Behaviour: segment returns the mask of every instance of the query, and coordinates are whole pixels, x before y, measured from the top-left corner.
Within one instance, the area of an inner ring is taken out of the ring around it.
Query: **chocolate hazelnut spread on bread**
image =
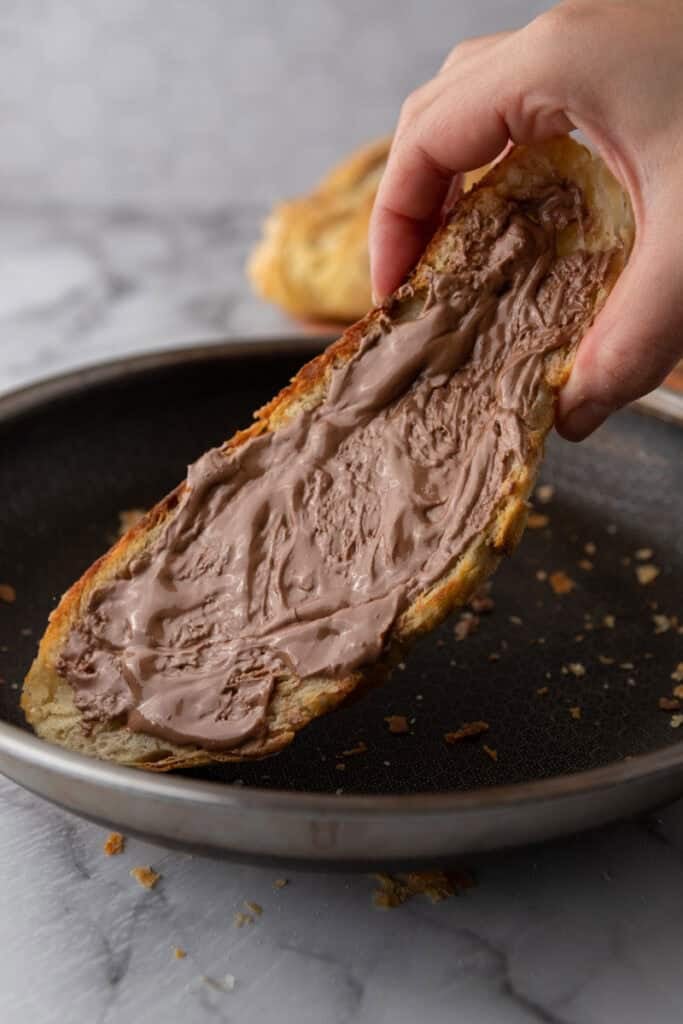
[[[240,446],[212,449],[191,466],[177,508],[149,548],[131,560],[123,573],[97,586],[68,635],[56,667],[70,685],[85,723],[124,717],[129,728],[181,744],[194,743],[210,750],[228,750],[262,733],[275,684],[283,675],[343,677],[380,657],[394,623],[416,598],[440,581],[491,518],[512,467],[525,461],[527,431],[534,428],[534,399],[548,353],[566,344],[586,319],[596,291],[607,278],[612,253],[580,251],[557,257],[555,236],[572,223],[582,227],[582,195],[574,184],[556,184],[523,201],[500,199],[493,215],[483,219],[474,205],[463,225],[463,265],[446,272],[434,271],[417,315],[401,316],[399,307],[414,296],[409,285],[368,326],[352,359],[332,369],[325,399],[272,432],[252,437]]]

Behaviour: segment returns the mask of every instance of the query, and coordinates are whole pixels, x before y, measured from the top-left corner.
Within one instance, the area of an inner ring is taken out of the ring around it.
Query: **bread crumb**
[[[222,980],[218,980],[209,976],[203,975],[199,978],[200,982],[220,992],[226,993],[234,990],[236,982],[234,975],[226,974]]]
[[[673,695],[678,698],[683,699],[683,684],[680,684],[673,688]]]
[[[173,950],[173,954],[174,958],[178,960],[186,958],[187,954],[183,948],[174,945]]]
[[[547,686],[544,686],[537,688],[535,692],[539,696],[543,696],[547,695],[549,691],[549,687]]]
[[[282,889],[289,884],[289,880],[285,878],[279,878],[274,881],[273,885],[277,889]]]
[[[594,542],[588,542],[584,544],[583,550],[586,554],[590,556],[594,556],[597,552],[597,548]]]
[[[581,719],[582,714],[582,710],[580,706],[574,706],[569,708],[569,712],[572,718],[576,720]]]
[[[606,527],[606,531],[609,535],[613,536],[616,535],[617,531],[617,526],[614,524],[608,524]]]
[[[635,553],[635,558],[640,561],[647,561],[651,559],[653,555],[653,550],[650,548],[638,548]]]
[[[337,762],[335,766],[336,770],[341,771],[345,771],[346,769],[346,764],[343,762]]]
[[[600,654],[598,657],[599,662],[604,665],[611,665],[615,663],[615,658],[611,657]]]
[[[355,746],[350,748],[343,751],[340,756],[345,757],[361,754],[366,752],[368,748],[365,742],[361,740]]]
[[[550,521],[549,516],[541,513],[530,512],[527,517],[527,527],[530,529],[541,529],[547,526]]]
[[[542,504],[547,504],[553,499],[555,489],[553,485],[547,484],[539,486],[536,490],[535,495],[536,499]]]
[[[0,602],[4,602],[10,604],[14,603],[16,599],[16,591],[14,587],[7,583],[0,583]]]
[[[523,625],[523,621],[521,617],[512,614],[509,618],[510,623],[519,626]]]
[[[138,522],[139,522],[146,513],[145,509],[135,508],[123,510],[118,513],[119,522],[118,537],[121,537]]]
[[[261,905],[253,901],[245,900],[244,904],[248,911],[249,911],[257,917],[262,915],[263,909]]]
[[[548,573],[544,570],[538,570],[535,574],[537,580],[543,582],[548,578]]]
[[[568,664],[568,669],[572,674],[578,678],[585,676],[586,670],[583,664],[579,662],[573,662]]]
[[[679,709],[681,705],[679,700],[675,698],[663,697],[658,698],[658,706],[661,710],[668,711],[675,711]]]
[[[481,745],[483,750],[486,754],[493,762],[497,762],[498,758],[498,753],[496,749],[485,744]]]
[[[388,726],[389,732],[393,734],[404,734],[409,732],[409,727],[407,717],[403,715],[392,715],[384,717],[384,719]]]
[[[648,585],[656,579],[660,573],[660,569],[656,566],[652,564],[644,564],[636,567],[635,571],[639,584],[644,585]]]
[[[671,628],[674,623],[667,615],[661,614],[652,614],[652,620],[655,627],[654,631],[655,635],[666,633]]]
[[[676,682],[683,682],[683,662],[679,662],[677,665],[670,678]]]
[[[240,928],[247,924],[252,924],[254,921],[253,915],[239,911],[236,911],[233,916],[233,923],[236,928]]]
[[[460,642],[470,635],[476,632],[479,626],[480,621],[479,617],[470,611],[463,611],[455,625],[454,630],[456,641]]]
[[[398,907],[416,895],[426,895],[432,902],[437,903],[474,886],[475,882],[472,876],[466,871],[452,871],[433,870],[418,872],[403,873],[392,876],[386,873],[378,873],[373,876],[380,885],[373,893],[373,904],[380,909],[390,909]]]
[[[594,567],[593,563],[587,559],[581,559],[578,563],[579,568],[585,571],[592,571]]]
[[[574,641],[578,643],[583,641],[585,639],[585,635],[583,633],[579,633],[574,636]]]
[[[150,866],[139,866],[131,869],[130,874],[138,883],[141,886],[148,889],[153,889],[161,877],[161,875],[153,870]]]
[[[631,670],[634,668],[634,664],[632,662],[628,661],[624,661],[624,662],[619,663],[619,668],[626,670]]]
[[[472,721],[474,722],[465,723],[457,730],[444,733],[444,739],[447,744],[454,744],[464,739],[474,737],[482,734],[488,731],[490,727],[488,723],[484,721]]]
[[[487,582],[480,587],[468,601],[468,605],[476,615],[486,614],[492,612],[495,607],[495,603],[489,592],[490,590],[490,583]]]
[[[497,652],[493,652],[488,655],[488,660],[494,662],[500,660],[500,654]]]
[[[615,616],[611,614],[603,615],[602,621],[602,625],[606,628],[613,629],[615,626]]]
[[[555,571],[548,577],[550,585],[556,595],[562,595],[571,592],[576,586],[575,582],[563,571]]]
[[[680,727],[683,722],[683,714],[675,714],[671,716],[670,724],[671,728],[675,729]]]
[[[120,832],[111,832],[105,841],[103,847],[104,852],[108,857],[122,853],[125,845],[125,838]]]

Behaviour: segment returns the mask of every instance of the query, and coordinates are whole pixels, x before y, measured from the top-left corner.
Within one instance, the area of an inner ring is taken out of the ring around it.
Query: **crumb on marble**
[[[121,833],[113,831],[108,836],[103,845],[104,853],[108,856],[112,856],[117,855],[123,852],[125,844],[125,838]]]
[[[250,913],[257,917],[261,916],[263,912],[263,907],[256,902],[249,900],[245,900],[244,905]]]
[[[173,957],[178,960],[186,958],[187,954],[183,948],[178,946],[173,946]]]
[[[282,889],[289,884],[289,880],[285,878],[276,878],[273,884],[275,889]]]
[[[150,866],[139,866],[131,869],[130,874],[138,883],[141,886],[147,889],[153,889],[161,877],[161,875],[153,870]]]
[[[392,875],[385,873],[378,873],[373,876],[380,885],[373,893],[373,904],[380,909],[390,909],[398,907],[416,895],[426,895],[434,904],[473,887],[476,881],[468,871],[444,871],[438,870],[403,873]]]
[[[233,916],[233,923],[236,928],[240,928],[248,924],[252,924],[254,921],[253,915],[240,911],[236,911]]]

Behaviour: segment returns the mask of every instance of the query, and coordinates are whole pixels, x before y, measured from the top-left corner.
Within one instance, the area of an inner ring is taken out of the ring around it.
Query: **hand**
[[[558,429],[568,440],[583,440],[613,411],[657,386],[683,354],[683,241],[679,213],[683,190],[683,3],[679,0],[575,0],[558,5],[520,30],[466,41],[453,50],[438,75],[411,95],[403,105],[388,164],[378,192],[371,223],[370,250],[374,291],[380,299],[394,289],[416,260],[438,222],[440,211],[456,174],[493,160],[509,142],[534,143],[580,127],[630,194],[636,221],[636,243],[628,264],[601,313],[580,346],[570,378],[558,400]]]

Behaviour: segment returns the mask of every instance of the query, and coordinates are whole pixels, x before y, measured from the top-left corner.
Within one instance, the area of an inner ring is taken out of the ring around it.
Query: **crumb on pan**
[[[460,616],[454,627],[454,633],[457,642],[460,642],[470,635],[476,632],[480,623],[479,617],[471,611],[463,611]]]
[[[345,757],[353,756],[367,752],[367,744],[361,740],[356,745],[352,747],[342,751],[340,756]]]
[[[584,571],[588,572],[593,570],[594,566],[593,562],[588,559],[580,559],[578,563],[578,567]]]
[[[403,715],[388,715],[384,719],[388,726],[389,732],[393,734],[404,734],[409,732],[409,726],[407,717]]]
[[[683,684],[679,684],[673,688],[673,695],[679,699],[683,699]]]
[[[644,564],[636,567],[635,571],[639,584],[644,585],[648,585],[656,579],[660,573],[660,569],[656,566],[652,564]]]
[[[541,513],[529,512],[527,519],[527,527],[530,529],[541,529],[549,525],[550,520],[549,516]]]
[[[550,574],[548,578],[551,587],[556,595],[561,595],[569,593],[575,588],[576,584],[564,571],[559,570]]]
[[[554,495],[554,489],[553,485],[547,484],[538,486],[535,493],[536,500],[542,504],[546,504],[550,502]]]
[[[615,658],[606,655],[599,654],[598,659],[601,664],[606,666],[609,665],[613,665],[615,662]]]
[[[683,682],[683,662],[679,662],[674,670],[671,675],[671,679],[678,683]]]
[[[516,615],[509,615],[509,622],[514,625],[519,626],[523,625],[523,619]]]
[[[575,677],[580,678],[586,675],[586,670],[584,665],[580,662],[570,662],[567,667],[570,673],[574,675]]]
[[[16,591],[14,587],[8,583],[0,583],[0,602],[11,604],[15,602],[16,598]]]
[[[109,834],[103,845],[104,852],[108,857],[122,853],[125,845],[125,837],[120,833],[114,831]]]
[[[153,889],[161,877],[161,875],[153,870],[150,866],[139,866],[131,869],[130,874],[138,883],[141,886],[147,889]]]
[[[679,714],[673,714],[670,721],[670,726],[675,729],[679,728],[683,723],[683,714],[677,713]]]
[[[658,699],[658,707],[662,710],[669,712],[679,710],[681,706],[680,700],[676,698],[670,698],[665,696]]]
[[[549,689],[548,685],[537,688],[535,692],[539,696],[544,696],[548,694],[549,693]]]
[[[541,569],[542,570],[537,570],[535,575],[537,580],[543,582],[548,579],[548,575],[546,571]]]
[[[491,747],[483,743],[482,748],[483,750],[490,759],[494,762],[498,762],[498,754],[497,749]]]
[[[636,550],[635,554],[635,558],[640,561],[648,561],[652,558],[653,554],[653,549],[645,547],[647,548],[641,548]]]
[[[373,876],[380,885],[373,893],[373,903],[377,908],[388,909],[398,907],[416,895],[426,895],[434,904],[473,887],[476,883],[468,871],[452,871],[432,870],[397,874],[378,873]]]
[[[495,607],[495,602],[490,593],[491,587],[491,582],[487,581],[477,589],[467,603],[469,607],[476,615],[487,614],[493,611]]]
[[[118,513],[119,525],[118,536],[121,537],[131,529],[136,523],[140,521],[145,514],[145,510],[140,508],[132,508],[123,510]]]
[[[677,625],[677,617],[670,617],[664,614],[659,614],[655,613],[651,617],[655,627],[654,631],[655,635],[662,634],[669,631],[672,627]]]
[[[613,629],[615,626],[615,616],[611,614],[607,614],[603,616],[602,625],[606,628]]]
[[[574,706],[569,708],[569,712],[572,718],[576,720],[581,719],[582,713],[582,708],[579,706]]]
[[[583,549],[586,554],[590,556],[594,556],[597,552],[597,548],[594,542],[585,542]]]
[[[465,723],[457,730],[444,733],[444,741],[449,744],[454,744],[462,740],[480,735],[488,731],[490,727],[488,722],[482,720]]]

